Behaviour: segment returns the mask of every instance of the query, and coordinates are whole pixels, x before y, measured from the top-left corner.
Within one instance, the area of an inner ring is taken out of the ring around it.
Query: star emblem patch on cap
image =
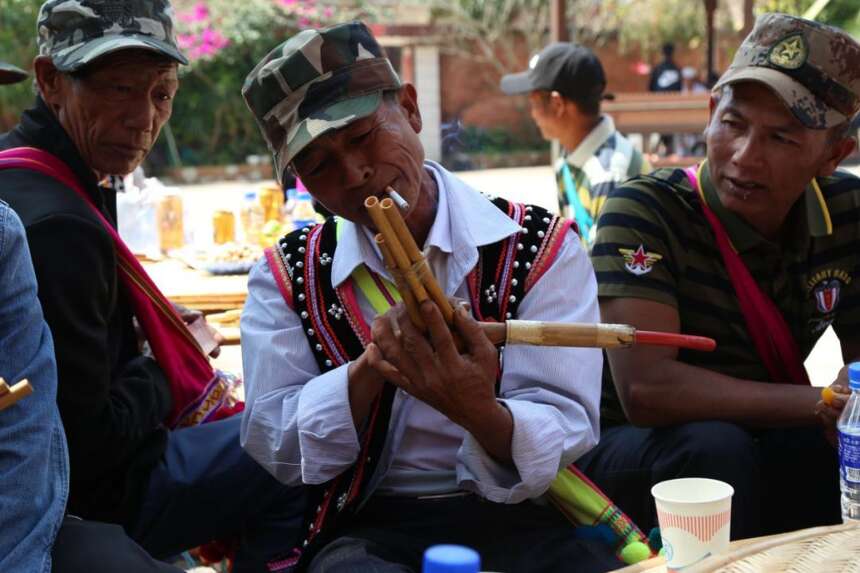
[[[621,248],[618,249],[623,256],[625,261],[625,269],[629,272],[638,276],[647,274],[653,270],[653,265],[663,258],[662,255],[652,252],[646,252],[644,245],[640,244],[636,250]]]
[[[808,54],[808,47],[803,36],[799,34],[794,34],[783,39],[772,48],[768,57],[770,63],[778,67],[791,70],[800,68],[806,61]]]

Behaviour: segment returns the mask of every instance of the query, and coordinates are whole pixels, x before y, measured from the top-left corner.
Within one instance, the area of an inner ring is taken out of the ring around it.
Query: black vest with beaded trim
[[[282,238],[276,246],[266,251],[266,256],[284,300],[300,317],[307,339],[322,374],[359,357],[369,340],[369,329],[356,302],[352,278],[336,289],[331,284],[331,265],[337,241],[337,223],[330,217],[325,223],[295,231]],[[572,223],[536,206],[528,206],[494,198],[492,203],[521,227],[521,231],[499,242],[479,247],[479,261],[467,278],[472,313],[478,321],[499,321],[516,318],[519,304],[531,287],[551,265],[568,229]],[[366,486],[374,472],[385,443],[395,390],[394,386],[387,384],[373,404],[367,425],[360,436],[361,451],[354,465],[329,482],[317,488],[307,522],[307,536],[298,552],[303,555],[299,567],[307,564],[314,550],[326,542],[334,530],[356,512]]]

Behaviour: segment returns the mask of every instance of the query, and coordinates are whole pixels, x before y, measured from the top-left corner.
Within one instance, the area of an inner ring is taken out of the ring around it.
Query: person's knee
[[[725,478],[727,476],[747,471],[752,472],[757,464],[756,447],[753,437],[744,429],[737,425],[725,422],[712,421],[686,424],[674,429],[678,450],[683,466],[682,472],[685,476]]]

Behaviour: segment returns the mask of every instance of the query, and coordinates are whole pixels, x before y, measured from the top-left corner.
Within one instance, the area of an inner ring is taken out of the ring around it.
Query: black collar
[[[64,162],[73,172],[89,195],[99,207],[104,207],[103,197],[99,191],[98,182],[95,174],[84,161],[73,142],[55,116],[41,97],[37,96],[35,105],[23,113],[20,122],[15,129],[18,136],[30,145],[51,153]]]

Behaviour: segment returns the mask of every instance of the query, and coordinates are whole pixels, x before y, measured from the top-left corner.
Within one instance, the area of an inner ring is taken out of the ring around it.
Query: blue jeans
[[[4,202],[0,201],[0,330],[0,374],[10,385],[27,378],[34,389],[33,394],[0,412],[0,571],[43,573],[51,571],[51,549],[62,520],[68,493],[68,457],[64,433],[56,404],[57,376],[51,334],[44,320],[37,296],[37,284],[23,227],[19,218]]]
[[[306,502],[304,487],[286,487],[277,481],[242,450],[239,443],[240,415],[228,419],[173,431],[169,435],[167,449],[160,463],[152,472],[140,514],[129,530],[130,535],[155,557],[165,558],[213,540],[237,540],[238,546],[233,573],[267,572],[265,563],[284,555],[301,540]]]

